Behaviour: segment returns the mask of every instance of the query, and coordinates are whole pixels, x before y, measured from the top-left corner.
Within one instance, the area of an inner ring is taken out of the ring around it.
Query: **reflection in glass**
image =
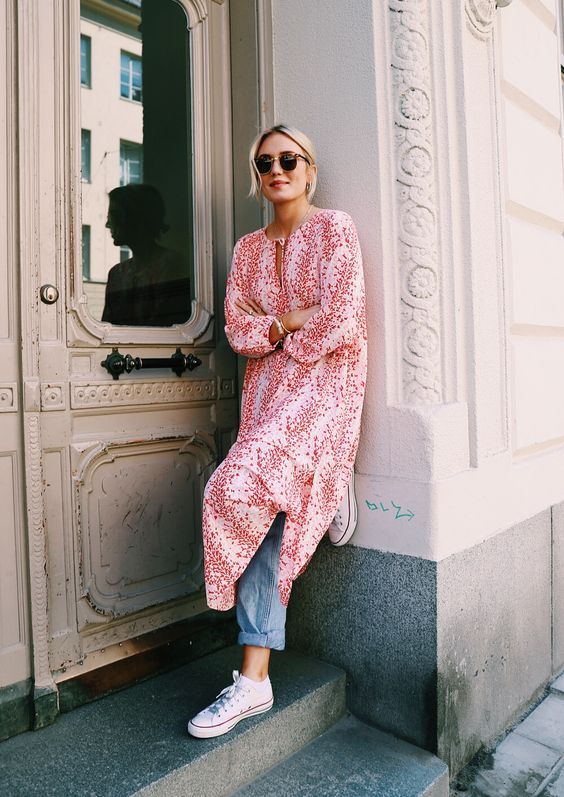
[[[84,182],[91,182],[91,131],[86,129],[81,129],[81,177]]]
[[[88,87],[91,87],[91,41],[90,37],[82,35],[80,42],[80,58],[81,80],[81,85]]]
[[[86,281],[90,279],[90,225],[82,225],[82,269],[83,277]]]
[[[142,65],[141,58],[131,54],[121,51],[121,97],[135,101],[142,102]]]
[[[134,326],[167,326],[188,321],[193,295],[193,229],[191,99],[189,35],[185,10],[173,0],[81,0],[81,80],[83,283],[89,311],[93,318],[117,325]]]
[[[132,183],[139,183],[143,182],[143,146],[132,142],[120,140],[120,185],[123,186]]]
[[[157,189],[152,186],[141,184],[130,184],[113,189],[110,193],[107,224],[115,245],[121,247],[128,246],[132,253],[131,257],[116,264],[109,272],[102,320],[120,325],[168,326],[185,321],[188,313],[189,288],[182,259],[178,253],[160,245],[157,240],[169,228],[165,222],[165,209],[163,200]]]

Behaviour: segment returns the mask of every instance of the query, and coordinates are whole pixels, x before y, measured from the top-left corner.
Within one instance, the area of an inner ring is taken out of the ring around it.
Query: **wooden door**
[[[107,660],[120,643],[206,610],[203,581],[200,504],[205,482],[234,439],[237,422],[236,361],[218,331],[222,326],[220,308],[232,244],[228,3],[207,0],[18,0],[20,64],[20,225],[26,273],[22,283],[22,330],[32,612],[36,685],[55,693],[54,682],[79,668]],[[196,367],[177,376],[166,363],[176,351],[196,357]]]

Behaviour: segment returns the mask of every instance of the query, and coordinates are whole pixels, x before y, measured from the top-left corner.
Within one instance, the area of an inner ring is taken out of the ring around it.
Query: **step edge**
[[[346,675],[343,671],[338,677],[333,677],[290,703],[273,716],[268,713],[261,715],[258,722],[247,730],[238,733],[219,748],[215,748],[205,752],[195,760],[164,775],[151,783],[132,793],[131,797],[172,797],[184,795],[187,784],[197,794],[199,789],[209,797],[227,797],[295,753],[327,730],[346,713]],[[312,701],[318,701],[311,717],[318,717],[317,721],[304,723],[301,734],[293,734],[289,737],[292,744],[284,746],[284,753],[264,766],[257,761],[257,768],[252,774],[248,773],[249,758],[246,758],[247,774],[237,782],[210,790],[209,785],[193,781],[203,781],[205,770],[213,758],[216,774],[222,768],[227,772],[233,756],[237,754],[237,748],[243,748],[248,744],[253,745],[253,737],[264,733],[272,724],[275,716],[277,726],[282,722],[291,722],[293,713],[299,715],[303,706]],[[205,744],[206,740],[195,740],[196,742]]]

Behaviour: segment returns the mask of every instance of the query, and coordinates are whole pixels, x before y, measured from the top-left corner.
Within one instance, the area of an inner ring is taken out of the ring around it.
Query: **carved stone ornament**
[[[465,5],[466,12],[468,19],[474,30],[481,38],[489,36],[492,32],[496,9],[496,0],[466,0]]]
[[[17,383],[2,383],[0,386],[0,412],[16,412],[18,408],[17,393]]]
[[[40,423],[39,416],[35,414],[27,414],[25,432],[26,461],[28,473],[26,497],[27,501],[30,551],[29,550],[34,651],[35,684],[39,686],[50,686],[52,682],[48,656],[47,589],[45,577],[46,557],[45,525],[44,521]]]
[[[403,381],[403,400],[412,403],[432,403],[442,401],[438,258],[437,209],[434,170],[434,144],[432,128],[432,93],[429,45],[429,0],[389,0],[391,27],[392,82],[394,97],[394,128],[397,197],[399,205],[398,242],[401,295]]]
[[[49,383],[41,385],[41,407],[42,411],[64,410],[66,408],[65,393],[64,389],[65,387],[64,383]]]

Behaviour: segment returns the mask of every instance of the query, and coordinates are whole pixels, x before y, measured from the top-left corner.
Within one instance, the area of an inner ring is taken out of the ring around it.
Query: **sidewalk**
[[[512,730],[498,746],[478,767],[470,765],[455,778],[450,797],[564,797],[564,674],[551,685],[549,694],[525,719]]]

